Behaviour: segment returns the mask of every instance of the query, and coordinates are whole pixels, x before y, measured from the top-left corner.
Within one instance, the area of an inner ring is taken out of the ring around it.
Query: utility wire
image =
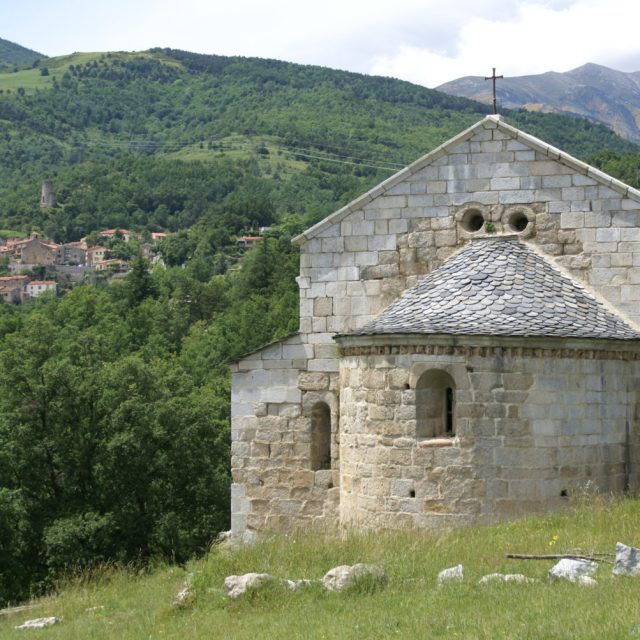
[[[319,155],[323,153],[309,148],[278,145],[271,143],[259,143],[266,148],[275,151],[282,151],[308,158],[341,164],[360,166],[385,170],[397,170],[403,168],[405,164],[390,162],[344,154],[331,154]],[[176,152],[194,145],[200,144],[200,142],[177,143],[159,142],[151,140],[143,140],[139,141],[133,140],[88,140],[80,145],[94,147],[125,149],[143,151],[160,150]],[[242,148],[250,148],[255,143],[245,142],[229,143]]]

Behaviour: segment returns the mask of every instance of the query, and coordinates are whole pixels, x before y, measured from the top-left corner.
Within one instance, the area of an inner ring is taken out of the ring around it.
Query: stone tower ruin
[[[40,207],[54,207],[56,203],[53,189],[53,185],[51,181],[43,181],[41,191]]]

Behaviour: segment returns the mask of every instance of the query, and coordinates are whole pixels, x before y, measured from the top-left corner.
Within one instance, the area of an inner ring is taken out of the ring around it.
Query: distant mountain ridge
[[[592,62],[565,73],[551,72],[535,75],[505,78],[497,81],[497,95],[498,105],[508,109],[522,108],[532,111],[578,115],[608,126],[620,135],[636,143],[640,143],[640,72],[621,72]],[[452,95],[470,98],[487,103],[491,103],[491,83],[478,76],[467,76],[440,85],[437,89]]]
[[[35,61],[46,57],[45,55],[4,39],[0,38],[0,71],[16,66],[23,66],[27,64],[31,64]]]

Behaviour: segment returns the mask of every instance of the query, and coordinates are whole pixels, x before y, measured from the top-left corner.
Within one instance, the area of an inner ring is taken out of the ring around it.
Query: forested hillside
[[[104,227],[170,232],[159,248],[167,268],[150,269],[141,257],[123,281],[80,286],[60,297],[44,297],[19,308],[0,303],[0,604],[49,588],[58,575],[105,561],[140,563],[159,556],[180,562],[204,550],[217,532],[229,526],[228,362],[297,328],[297,256],[289,238],[485,115],[487,107],[399,81],[267,60],[205,56],[165,49],[137,54],[81,54],[40,61],[31,68],[0,75],[0,234],[7,236],[37,229],[56,242],[74,240]],[[513,112],[508,121],[586,160],[596,152],[599,166],[637,184],[638,150],[603,127],[567,117]],[[253,250],[243,253],[233,237],[265,226],[272,228]],[[39,208],[40,184],[51,179],[58,203],[54,208]]]

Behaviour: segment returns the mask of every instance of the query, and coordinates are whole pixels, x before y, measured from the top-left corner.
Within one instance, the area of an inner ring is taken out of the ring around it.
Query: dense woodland
[[[289,238],[488,113],[485,106],[399,81],[266,60],[197,55],[179,51],[157,50],[140,54],[81,54],[53,60],[30,60],[22,69],[0,75],[0,234],[8,236],[37,229],[58,242],[75,240],[103,227],[170,232],[159,248],[167,268],[151,269],[138,257],[126,278],[109,284],[79,286],[59,297],[44,297],[19,308],[0,303],[0,602],[15,601],[53,586],[58,575],[104,562],[143,563],[158,557],[179,562],[205,550],[217,533],[229,525],[229,361],[297,329],[297,255]],[[638,186],[640,159],[637,148],[600,126],[567,117],[520,112],[507,114],[510,122]],[[237,249],[234,236],[270,226],[269,235],[247,254]],[[53,181],[58,206],[45,210],[38,206],[40,183],[45,179]]]

